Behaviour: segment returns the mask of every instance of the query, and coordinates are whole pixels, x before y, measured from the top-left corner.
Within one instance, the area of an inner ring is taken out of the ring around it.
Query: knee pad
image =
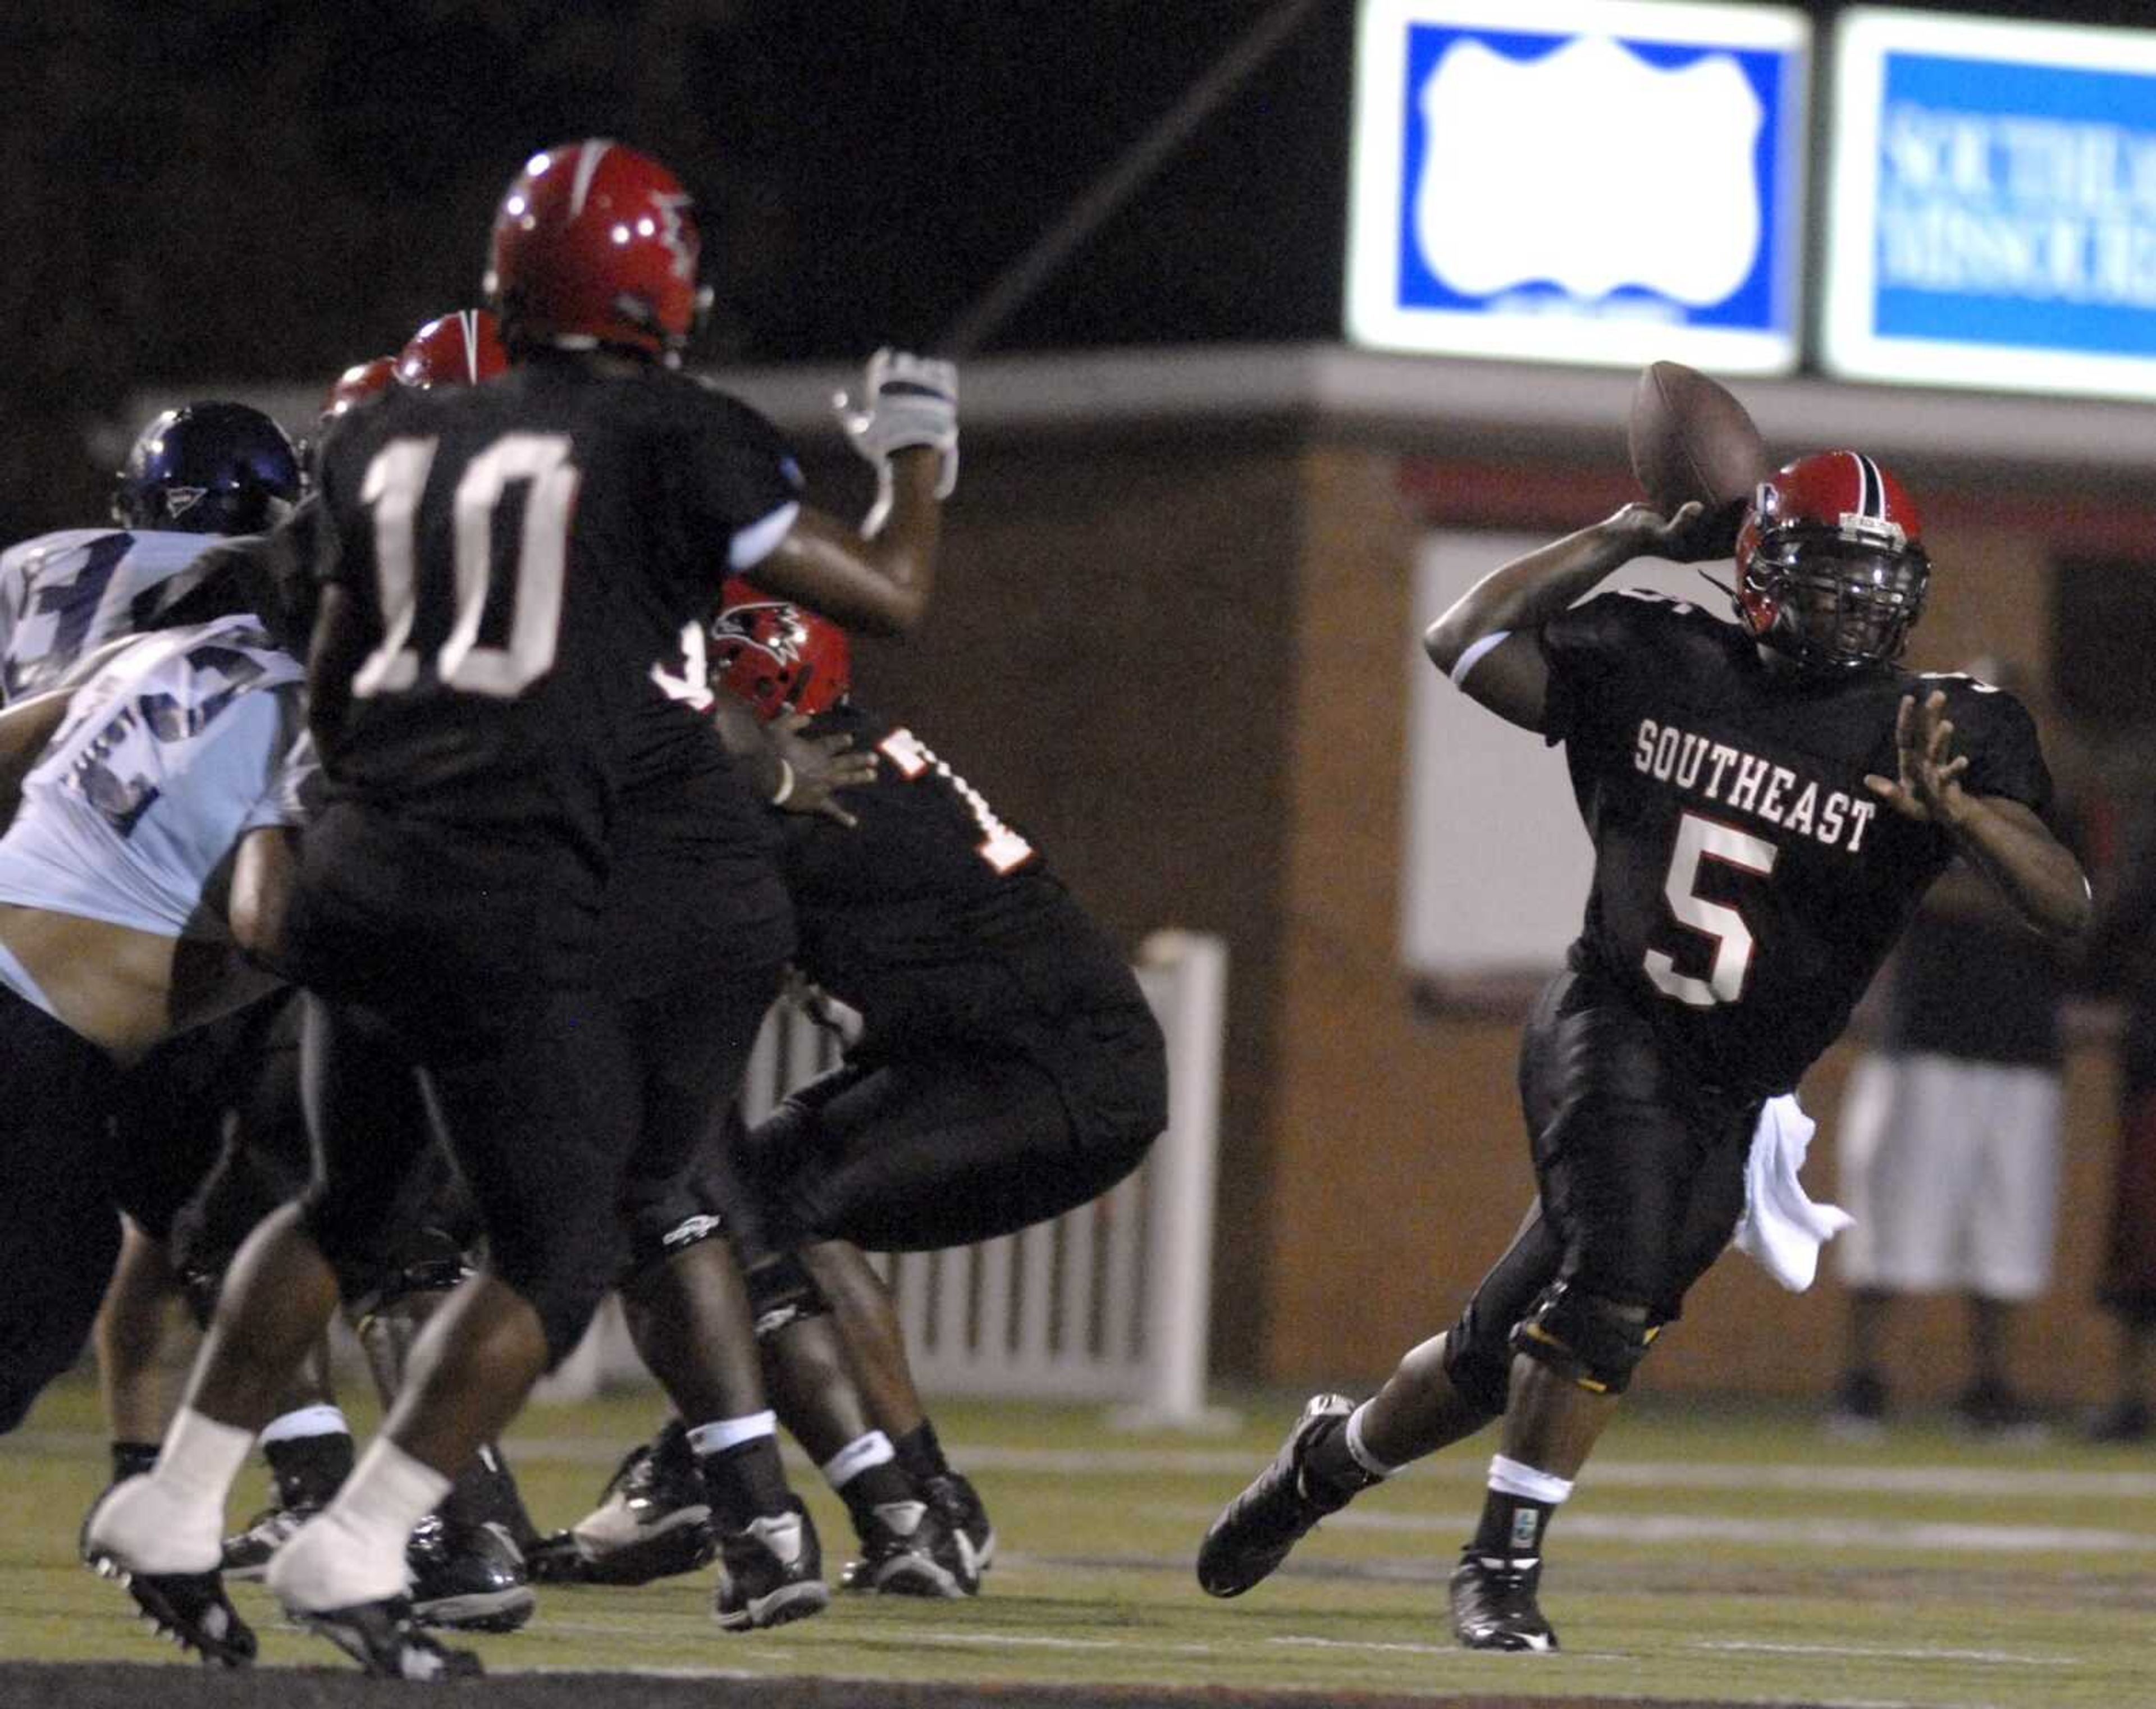
[[[726,1217],[715,1210],[699,1207],[693,1194],[676,1192],[660,1202],[631,1209],[626,1218],[626,1251],[617,1286],[626,1287],[652,1266],[670,1260],[706,1240],[726,1238],[729,1231]]]
[[[1594,1393],[1622,1393],[1628,1388],[1632,1374],[1660,1332],[1661,1324],[1650,1322],[1646,1306],[1623,1305],[1586,1292],[1562,1281],[1551,1284],[1512,1333],[1512,1349],[1544,1364],[1582,1388]]]
[[[765,1342],[792,1324],[831,1311],[829,1300],[797,1254],[788,1252],[759,1265],[746,1276],[754,1330],[758,1342]]]
[[[367,1317],[388,1312],[415,1296],[449,1291],[472,1274],[475,1267],[466,1252],[447,1231],[429,1229],[418,1231],[411,1239],[401,1245],[397,1259],[387,1266],[375,1269],[367,1283],[345,1293],[356,1317]]]

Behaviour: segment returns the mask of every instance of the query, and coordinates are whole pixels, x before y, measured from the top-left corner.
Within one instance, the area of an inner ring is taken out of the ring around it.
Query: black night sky
[[[329,380],[347,362],[393,350],[421,321],[475,299],[490,213],[502,187],[533,148],[588,134],[613,135],[665,158],[697,195],[718,307],[699,357],[717,363],[850,359],[886,341],[929,346],[1255,26],[1286,8],[1300,15],[1283,44],[995,334],[990,349],[1336,337],[1353,19],[1352,0],[344,0],[334,4],[198,0],[69,0],[49,8],[9,7],[0,38],[8,98],[0,103],[0,283],[13,330],[0,374],[0,533],[10,538],[102,509],[102,475],[81,454],[84,432],[147,382]],[[1952,8],[2156,23],[2156,5]]]

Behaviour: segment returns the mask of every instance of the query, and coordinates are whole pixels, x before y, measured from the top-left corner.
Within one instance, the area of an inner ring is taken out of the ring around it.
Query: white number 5
[[[1681,818],[1664,891],[1673,916],[1681,924],[1716,941],[1708,979],[1702,980],[1676,973],[1671,956],[1650,948],[1643,958],[1646,974],[1660,992],[1689,1005],[1705,1008],[1740,1000],[1756,942],[1737,908],[1702,898],[1696,890],[1702,860],[1718,860],[1763,876],[1771,875],[1779,851],[1778,845],[1729,826],[1687,812]]]

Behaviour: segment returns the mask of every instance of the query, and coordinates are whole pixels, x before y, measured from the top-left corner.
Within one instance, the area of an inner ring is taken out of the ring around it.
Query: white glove
[[[937,495],[947,499],[955,489],[958,464],[956,367],[949,361],[920,357],[886,347],[877,352],[866,364],[859,395],[839,393],[833,401],[840,426],[855,450],[882,475],[893,452],[916,447],[934,448],[942,459]]]

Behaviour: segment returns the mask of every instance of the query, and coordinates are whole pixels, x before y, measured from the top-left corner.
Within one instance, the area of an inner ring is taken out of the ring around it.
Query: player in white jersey
[[[10,1089],[0,1127],[0,1265],[11,1284],[0,1308],[0,1430],[17,1424],[42,1386],[72,1363],[86,1336],[120,1243],[113,1190],[120,1166],[106,1116],[119,1074],[162,1039],[234,1008],[267,988],[271,978],[241,958],[227,924],[228,890],[249,832],[289,823],[295,813],[295,747],[302,727],[303,666],[274,647],[253,618],[239,616],[147,637],[120,648],[78,689],[38,696],[0,716],[0,795],[13,813],[0,844],[0,1081]]]
[[[239,578],[218,567],[223,540],[275,526],[303,495],[300,452],[269,417],[239,403],[201,402],[163,413],[141,429],[115,478],[110,526],[66,529],[23,541],[0,553],[0,703],[12,703],[66,681],[84,659],[118,638],[232,611]],[[152,1454],[166,1406],[158,1352],[177,1280],[168,1260],[168,1232],[178,1209],[214,1159],[221,1109],[211,1110],[162,1058],[137,1075],[126,1104],[138,1121],[154,1120],[157,1144],[126,1146],[124,1154],[142,1165],[121,1187],[127,1214],[121,1257],[97,1327],[97,1355],[116,1472],[138,1470]]]
[[[297,449],[268,416],[242,404],[205,401],[166,412],[141,430],[116,477],[112,527],[62,530],[23,541],[0,553],[0,701],[11,702],[57,685],[80,659],[112,639],[146,631],[201,579],[204,551],[221,537],[261,531],[280,521],[301,496],[304,485]]]

